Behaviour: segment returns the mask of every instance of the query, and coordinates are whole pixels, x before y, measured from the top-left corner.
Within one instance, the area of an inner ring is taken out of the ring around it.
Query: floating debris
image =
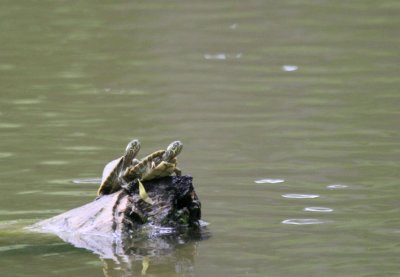
[[[262,179],[254,181],[254,182],[258,184],[266,183],[270,183],[272,184],[285,182],[285,180],[281,179]]]
[[[285,194],[281,196],[285,198],[298,199],[311,199],[320,197],[320,195],[308,194]]]
[[[298,70],[298,66],[294,65],[284,65],[283,67],[282,65],[282,70],[288,72],[290,72]]]

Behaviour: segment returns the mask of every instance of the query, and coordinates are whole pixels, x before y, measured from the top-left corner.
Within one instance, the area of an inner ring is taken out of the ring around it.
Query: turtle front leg
[[[119,178],[121,181],[123,180],[128,183],[132,181],[136,178],[134,166],[129,166],[125,171],[120,173]]]
[[[134,176],[125,173],[129,172],[130,167],[129,167],[124,171],[126,172],[121,172],[118,177],[118,181],[121,187],[122,188],[128,191],[130,190],[130,183],[135,180],[135,176],[133,175]]]
[[[181,176],[182,174],[181,168],[180,170],[178,167],[175,167],[174,172],[176,176]]]
[[[122,190],[124,190],[129,194],[131,193],[134,187],[138,185],[139,179],[135,178],[137,179],[132,180],[134,181],[128,182],[125,180],[123,185],[120,186],[124,189]]]
[[[123,176],[120,176],[119,180],[121,187],[122,188],[128,191],[129,191],[129,184],[131,184],[127,181],[126,180]]]

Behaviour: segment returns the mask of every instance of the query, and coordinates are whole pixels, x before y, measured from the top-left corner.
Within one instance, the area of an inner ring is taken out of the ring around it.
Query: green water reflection
[[[400,235],[399,204],[399,86],[400,2],[392,0],[374,1],[185,1],[89,1],[72,3],[67,1],[0,1],[0,177],[0,272],[2,276],[124,276],[141,274],[142,260],[131,261],[134,270],[118,266],[118,261],[102,260],[96,255],[63,242],[56,237],[31,234],[22,230],[24,226],[91,201],[95,195],[98,184],[73,184],[74,179],[98,178],[105,163],[118,156],[131,137],[141,138],[145,154],[179,138],[186,146],[179,158],[182,170],[194,176],[196,189],[203,204],[204,219],[211,223],[212,238],[185,246],[150,261],[147,274],[157,276],[396,276],[400,270],[398,241]],[[191,271],[180,271],[178,262],[187,259]],[[308,211],[309,206],[329,208],[332,212]],[[280,183],[254,183],[262,179],[282,179]],[[293,194],[320,196],[315,198],[282,197]],[[288,222],[309,222],[318,224],[284,224]]]

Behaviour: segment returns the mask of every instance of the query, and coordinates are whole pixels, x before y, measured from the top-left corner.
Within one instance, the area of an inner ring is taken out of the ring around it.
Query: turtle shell
[[[130,166],[123,170],[120,178],[123,178],[128,184],[136,179],[145,181],[163,177],[168,176],[174,173],[174,172],[178,175],[180,175],[180,170],[176,168],[176,157],[182,149],[182,143],[179,141],[174,141],[168,146],[166,150],[160,150],[156,151],[142,159],[139,163]]]
[[[149,170],[144,174],[143,173],[142,179],[143,181],[155,179],[164,177],[172,175],[176,170],[176,159],[174,159],[174,161],[169,162],[163,161],[161,162],[153,168]]]
[[[168,176],[174,173],[177,175],[180,175],[180,170],[176,167],[177,163],[176,157],[181,151],[183,146],[180,141],[173,141],[167,148],[164,154],[159,158],[153,159],[152,166],[147,169],[142,176],[142,180],[149,180]]]
[[[125,152],[125,154],[119,158],[112,161],[108,163],[105,167],[103,171],[101,184],[97,192],[97,196],[98,195],[110,194],[121,189],[121,184],[120,175],[123,170],[135,161],[134,158],[137,154],[140,149],[140,142],[135,139],[128,143]]]
[[[103,171],[101,184],[97,192],[97,195],[103,194],[109,194],[117,190],[120,185],[119,184],[118,179],[120,170],[121,170],[124,163],[124,156],[121,157],[110,162],[106,165]]]
[[[142,175],[143,176],[147,174],[153,170],[153,165],[156,160],[161,159],[161,158],[165,152],[165,150],[159,150],[152,153],[145,157],[138,163],[127,168],[126,169],[123,174],[123,178],[128,182],[130,182],[136,179],[142,179]]]

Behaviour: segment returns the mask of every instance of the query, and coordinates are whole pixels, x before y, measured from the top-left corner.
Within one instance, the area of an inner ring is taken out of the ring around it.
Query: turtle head
[[[174,141],[168,146],[164,155],[165,159],[163,160],[169,160],[175,158],[181,151],[183,147],[183,146],[182,142],[178,141]]]
[[[125,151],[125,155],[130,156],[130,157],[128,158],[133,159],[139,151],[140,149],[140,141],[137,139],[133,139],[135,140],[130,141],[127,146]]]

